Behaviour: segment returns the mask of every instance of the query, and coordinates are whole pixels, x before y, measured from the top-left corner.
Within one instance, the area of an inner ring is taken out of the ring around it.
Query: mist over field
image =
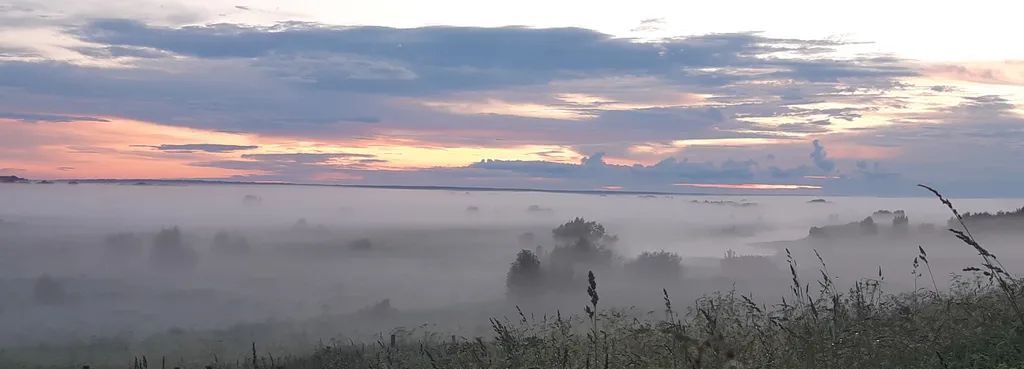
[[[0,0],[0,369],[915,369],[1022,368],[1024,349],[1024,47],[1018,47],[1023,2],[984,0],[929,6],[897,1],[816,2],[812,1],[540,1]]]
[[[0,328],[0,347],[13,351],[44,345],[66,345],[104,339],[137,342],[227,329],[239,343],[259,339],[284,352],[323,340],[374,338],[400,327],[428,326],[430,330],[485,336],[488,317],[525,313],[538,315],[580,311],[586,299],[586,272],[593,269],[602,290],[602,304],[645,312],[662,304],[662,290],[684,302],[710,292],[734,289],[764,304],[775,304],[786,291],[790,274],[783,249],[790,249],[799,273],[813,279],[821,267],[815,249],[841,284],[882,273],[888,291],[910,291],[927,283],[911,274],[919,245],[927,249],[940,288],[977,256],[945,231],[949,211],[931,197],[895,198],[771,196],[703,196],[376,189],[286,185],[196,184],[0,184]],[[546,271],[563,255],[568,267],[545,275],[544,287],[517,288],[509,269],[522,250],[529,250]],[[1024,253],[1010,240],[1021,228],[1011,226],[985,230],[976,235],[1008,265],[1019,265]],[[593,239],[598,260],[579,252],[577,241],[552,230],[579,217],[600,224],[605,233]],[[1013,210],[1022,203],[1013,199],[958,199],[962,211]],[[221,342],[221,351],[238,350],[229,342]],[[277,333],[266,336],[249,323]],[[902,209],[906,222],[893,221]]]

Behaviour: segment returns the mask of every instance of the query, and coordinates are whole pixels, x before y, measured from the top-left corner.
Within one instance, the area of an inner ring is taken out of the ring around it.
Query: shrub
[[[586,266],[606,266],[610,264],[614,257],[614,253],[609,249],[600,244],[581,237],[571,244],[556,247],[551,251],[550,260],[553,265],[571,267],[578,264]]]
[[[251,250],[248,240],[243,235],[237,235],[224,231],[220,231],[215,234],[212,250],[223,255],[243,255],[248,254]]]
[[[721,272],[726,277],[739,280],[750,280],[760,278],[767,276],[780,275],[781,271],[771,259],[765,256],[753,255],[739,255],[732,250],[728,250],[720,263]]]
[[[683,270],[681,263],[682,259],[678,254],[662,250],[657,252],[645,251],[625,264],[625,271],[631,275],[642,278],[666,281],[678,280],[682,276]]]
[[[184,244],[181,232],[178,227],[174,227],[161,230],[154,238],[151,256],[150,254],[152,264],[156,267],[167,270],[186,270],[194,268],[198,261],[198,254],[191,248]]]
[[[861,234],[870,235],[877,234],[878,232],[877,226],[874,221],[872,217],[867,217],[859,223],[859,227]]]
[[[578,217],[553,229],[552,233],[555,240],[561,243],[570,243],[575,242],[579,239],[585,239],[593,243],[604,241],[607,236],[604,226],[594,221],[587,221],[583,218]]]
[[[552,230],[552,234],[557,243],[550,255],[550,261],[553,267],[567,269],[571,272],[574,265],[581,264],[588,267],[593,266],[609,266],[614,258],[614,254],[609,247],[617,241],[617,237],[607,234],[603,225],[594,221],[590,221],[577,217],[571,221],[561,225]]]
[[[906,234],[909,230],[909,219],[903,211],[897,211],[894,216],[892,222],[892,226],[894,231],[900,234]]]
[[[248,194],[243,197],[243,204],[250,206],[260,205],[262,202],[262,198],[256,195]]]
[[[117,233],[109,235],[105,238],[105,251],[110,256],[121,258],[137,256],[143,253],[143,239],[134,233]]]
[[[543,293],[544,285],[544,277],[540,260],[534,252],[524,249],[517,254],[516,259],[511,265],[506,278],[507,296],[514,299],[531,298],[539,296]]]
[[[371,240],[367,238],[362,238],[357,240],[351,241],[348,245],[349,249],[357,251],[368,251],[372,249],[373,245]]]
[[[359,310],[356,314],[371,318],[385,318],[392,317],[398,314],[398,310],[392,306],[389,299],[383,299],[372,305]]]

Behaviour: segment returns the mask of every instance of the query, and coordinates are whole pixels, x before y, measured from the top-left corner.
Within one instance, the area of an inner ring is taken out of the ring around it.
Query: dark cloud
[[[826,152],[824,147],[819,140],[815,139],[812,143],[814,149],[810,155],[811,158],[816,166],[823,171],[828,172],[832,172],[835,168],[835,162],[829,159]]]
[[[549,161],[484,161],[462,168],[374,171],[371,167],[384,161],[371,155],[326,153],[250,154],[192,165],[255,171],[253,179],[308,180],[326,174],[358,178],[365,183],[476,184],[538,186],[590,187],[602,185],[664,186],[674,181],[701,182],[787,181],[824,172],[844,178],[828,183],[839,191],[857,192],[838,183],[864,182],[874,191],[907,181],[932,179],[943,172],[928,161],[957,162],[963,173],[995,183],[999,176],[1020,171],[1018,160],[1024,153],[1024,129],[1013,102],[1002,96],[962,96],[962,105],[924,113],[892,114],[893,124],[849,129],[830,137],[870,148],[900,148],[899,157],[877,156],[863,169],[854,165],[858,158],[829,157],[822,142],[815,141],[808,163],[805,141],[755,148],[686,148],[688,159],[669,158],[652,165],[625,166],[608,163],[636,158],[633,145],[671,146],[674,140],[800,136],[825,133],[877,110],[898,109],[913,99],[891,95],[963,93],[944,86],[911,86],[897,79],[917,74],[910,63],[892,58],[834,58],[831,53],[844,44],[830,41],[777,39],[754,33],[718,34],[638,42],[584,29],[433,27],[402,29],[383,27],[337,27],[305,23],[287,23],[267,28],[225,24],[171,28],[124,20],[102,20],[69,29],[69,34],[93,45],[77,51],[103,62],[128,60],[129,67],[90,67],[60,62],[0,61],[0,111],[41,111],[49,114],[7,115],[7,119],[60,122],[100,116],[114,116],[207,129],[335,140],[383,136],[444,146],[503,147],[531,144],[560,146],[591,154],[584,164]],[[578,121],[519,116],[512,112],[462,112],[426,106],[425,102],[450,102],[457,106],[493,101],[570,110],[586,117]],[[582,103],[559,100],[560,93],[592,95],[612,102]],[[745,158],[763,158],[780,153],[768,166]],[[684,95],[701,97],[678,102],[659,97]],[[937,158],[958,147],[956,160]],[[197,146],[162,151],[207,151]],[[985,168],[972,168],[967,162],[986,162]],[[843,108],[811,108],[807,106],[839,106]],[[716,150],[713,156],[693,155]]]
[[[58,115],[52,114],[27,113],[5,112],[0,112],[0,119],[7,119],[16,120],[29,123],[46,122],[58,123],[77,122],[109,122],[109,120],[101,118],[85,116]]]
[[[339,27],[307,23],[288,23],[270,27],[262,27],[222,24],[176,28],[154,27],[136,21],[114,19],[95,21],[75,30],[74,35],[86,41],[116,46],[154,49],[197,58],[221,59],[244,58],[280,77],[324,88],[390,94],[422,94],[443,91],[491,89],[506,86],[542,84],[553,80],[610,75],[651,75],[705,85],[719,85],[750,78],[727,72],[716,73],[700,72],[699,68],[760,68],[767,71],[758,77],[797,79],[814,82],[833,82],[849,78],[905,76],[914,73],[896,60],[887,59],[831,60],[822,58],[807,60],[761,57],[778,52],[796,52],[813,55],[827,54],[842,43],[828,41],[767,38],[753,33],[719,34],[668,39],[642,43],[581,28],[556,28],[540,29],[520,27],[485,28],[440,26],[405,29],[382,27]]]
[[[757,163],[751,160],[743,161],[727,161],[720,163],[703,162],[699,163],[673,158],[667,158],[653,165],[617,165],[609,164],[604,161],[604,153],[596,153],[588,157],[583,158],[579,164],[561,163],[543,161],[485,160],[472,164],[469,168],[511,172],[530,177],[544,177],[556,179],[602,181],[640,186],[663,185],[671,185],[674,181],[683,180],[703,182],[746,180],[754,177]]]
[[[830,41],[778,39],[751,33],[722,34],[674,38],[641,43],[584,29],[433,27],[402,29],[383,27],[338,27],[304,23],[288,23],[268,28],[226,24],[170,28],[123,20],[100,20],[69,30],[71,35],[96,44],[97,58],[120,55],[135,57],[131,68],[95,68],[56,62],[0,62],[0,92],[0,109],[22,107],[74,114],[110,115],[190,127],[299,136],[371,137],[378,132],[400,132],[420,141],[493,146],[496,137],[508,142],[567,145],[607,151],[620,156],[630,144],[666,142],[689,138],[767,137],[776,132],[814,133],[823,130],[801,122],[770,128],[735,119],[739,116],[770,116],[777,113],[798,114],[791,104],[854,99],[833,94],[838,86],[862,90],[891,85],[892,76],[913,74],[899,60],[865,59],[830,60],[827,54],[843,44]],[[490,114],[455,114],[420,104],[426,99],[442,101],[481,96],[491,99],[576,109],[590,117],[588,125],[569,125],[557,120]],[[609,104],[575,105],[551,98],[565,92],[632,98],[690,93],[711,96],[708,106],[671,106],[607,110]],[[859,111],[814,109],[800,114],[824,114],[835,119],[849,119]],[[782,78],[793,81],[787,84],[753,83]],[[801,60],[791,54],[814,54],[814,60]],[[615,81],[642,80],[624,88]]]
[[[166,52],[150,48],[138,47],[110,46],[104,47],[84,47],[73,49],[86,56],[99,59],[121,58],[125,57],[138,58],[160,58],[169,56],[170,55]]]
[[[263,180],[305,182],[311,182],[323,179],[325,175],[351,176],[363,172],[368,172],[372,165],[386,162],[386,160],[376,159],[374,155],[351,153],[283,153],[281,154],[243,154],[240,160],[217,160],[191,163],[192,166],[250,171],[255,173],[235,178],[243,178],[247,180]]]

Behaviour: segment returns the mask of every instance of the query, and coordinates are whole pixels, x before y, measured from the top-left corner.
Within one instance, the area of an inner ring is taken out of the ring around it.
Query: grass
[[[950,289],[939,290],[923,246],[913,264],[915,278],[927,276],[925,287],[902,293],[886,292],[882,270],[843,289],[836,286],[823,258],[818,254],[820,275],[811,282],[800,277],[794,258],[789,258],[792,285],[788,296],[775,305],[756,304],[754,298],[729,291],[704,296],[680,310],[663,288],[664,311],[641,313],[628,309],[609,309],[600,305],[598,279],[590,272],[586,290],[590,299],[581,302],[583,314],[533,315],[518,309],[518,317],[491,318],[492,337],[463,337],[413,329],[381,337],[375,342],[322,343],[306,356],[278,358],[262,353],[254,342],[251,357],[194,364],[189,368],[366,368],[370,369],[429,368],[562,368],[566,369],[661,368],[1024,368],[1024,317],[1021,313],[1021,281],[1006,271],[997,257],[977,242],[964,223],[961,229],[949,230],[979,256],[979,265],[964,268],[965,275],[954,276]],[[161,359],[133,358],[127,368],[160,368]],[[937,196],[961,220],[953,204],[936,191],[922,185]]]

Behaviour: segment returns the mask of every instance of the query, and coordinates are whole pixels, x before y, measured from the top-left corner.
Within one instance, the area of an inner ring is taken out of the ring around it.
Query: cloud
[[[303,82],[322,88],[393,94],[421,94],[442,91],[491,89],[503,86],[534,85],[556,80],[603,75],[656,75],[691,83],[719,85],[750,78],[734,74],[699,72],[697,68],[758,68],[766,71],[760,77],[800,79],[813,82],[865,77],[885,77],[909,75],[911,71],[896,60],[862,59],[853,62],[827,59],[807,60],[761,57],[784,52],[795,52],[806,55],[825,55],[843,43],[831,41],[769,38],[752,33],[719,34],[666,39],[642,43],[581,28],[536,28],[514,27],[488,28],[439,26],[406,29],[368,26],[342,27],[311,23],[286,23],[268,27],[221,24],[175,28],[150,26],[133,20],[111,19],[94,21],[74,30],[72,34],[84,41],[115,46],[154,49],[195,58],[210,59],[244,58],[280,77]]]
[[[668,185],[677,180],[724,181],[754,178],[757,163],[751,160],[745,161],[727,161],[720,163],[703,162],[699,163],[668,157],[652,165],[616,165],[606,163],[604,159],[605,154],[600,152],[584,158],[577,164],[542,161],[502,160],[485,160],[472,164],[467,168],[483,169],[506,172],[512,172],[529,177],[544,177],[554,179],[591,181],[591,185],[600,184],[596,181],[609,182],[604,184],[615,184],[645,187]]]
[[[252,179],[400,184],[404,183],[581,188],[616,186],[665,190],[671,183],[712,184],[794,184],[808,176],[842,177],[820,182],[827,191],[857,192],[846,184],[861,181],[879,193],[897,182],[935,178],[938,161],[993,184],[1008,173],[1019,173],[1024,135],[1016,96],[978,93],[953,81],[919,80],[932,75],[958,74],[960,79],[1012,84],[1013,65],[1001,66],[1002,75],[983,68],[929,70],[904,59],[852,55],[841,41],[772,38],[756,33],[711,34],[639,41],[579,28],[376,27],[290,22],[269,26],[216,24],[170,27],[139,20],[111,19],[64,24],[62,36],[76,42],[67,52],[81,54],[73,58],[50,58],[4,47],[11,58],[0,61],[0,111],[33,113],[0,113],[12,130],[33,122],[66,122],[82,135],[88,127],[73,123],[126,119],[201,130],[247,133],[254,143],[278,153],[243,152],[257,147],[210,144],[158,144],[162,142],[206,142],[189,136],[134,141],[160,150],[118,150],[81,142],[60,142],[60,146],[76,155],[105,149],[104,155],[132,155],[191,163],[191,173],[239,174]],[[474,149],[471,159],[461,155],[450,168],[405,169],[401,154],[382,158],[349,152],[378,146],[413,152]],[[887,148],[889,155],[865,156],[852,148]],[[829,137],[829,146],[813,140],[809,162],[805,146],[814,137]],[[544,147],[512,155],[494,154],[531,146]],[[963,148],[955,160],[946,157],[952,147]],[[880,162],[858,169],[856,159]],[[163,153],[203,152],[219,155],[172,155]],[[280,147],[316,148],[282,153]],[[985,168],[971,168],[970,162],[993,163]],[[47,162],[47,170],[72,161]],[[740,143],[693,145],[687,142],[728,142]],[[4,166],[40,168],[7,161]],[[76,163],[78,174],[89,167]],[[656,28],[657,20],[642,24]]]
[[[270,162],[292,163],[303,164],[320,164],[329,162],[338,159],[368,159],[376,157],[370,154],[346,153],[281,153],[279,154],[244,154],[241,158]]]
[[[998,62],[981,62],[954,64],[940,64],[926,65],[923,69],[923,73],[933,76],[942,78],[986,84],[1005,85],[1024,85],[1024,61],[1016,60],[1006,60]]]
[[[814,149],[810,155],[816,167],[826,172],[832,172],[835,168],[835,162],[829,159],[826,152],[824,146],[816,139],[812,141]]]
[[[158,150],[168,152],[191,152],[198,151],[214,153],[225,153],[257,149],[259,146],[249,145],[209,144],[206,143],[202,144],[163,144],[156,146],[143,146],[148,147],[152,147]]]
[[[565,145],[622,155],[630,145],[660,141],[662,145],[678,139],[769,136],[777,132],[817,133],[829,130],[829,125],[794,122],[773,127],[761,126],[736,117],[766,116],[795,111],[792,105],[802,101],[838,101],[863,105],[868,97],[834,93],[838,87],[860,90],[892,87],[891,79],[915,74],[902,60],[870,58],[832,58],[832,52],[845,46],[842,42],[770,38],[754,33],[700,35],[639,42],[581,28],[451,27],[394,28],[366,26],[346,27],[294,22],[265,27],[230,24],[166,27],[132,20],[115,19],[92,21],[66,28],[68,36],[89,43],[90,50],[80,50],[99,62],[128,58],[115,67],[93,67],[54,61],[0,63],[0,92],[0,109],[24,107],[57,113],[114,116],[197,128],[280,134],[303,137],[399,136],[444,145],[493,145],[496,140]],[[860,107],[844,110],[806,109],[804,113],[817,119],[843,119],[858,115]],[[563,113],[594,124],[571,127],[545,111]],[[565,100],[564,96],[591,96],[604,103],[589,103]],[[480,105],[492,100],[503,104]]]
[[[50,114],[28,113],[0,112],[0,119],[7,119],[16,120],[28,123],[48,122],[55,123],[80,122],[109,122],[109,120],[102,118],[83,116],[60,115]]]
[[[89,57],[101,59],[128,58],[146,58],[153,59],[167,57],[171,55],[166,52],[150,48],[138,47],[109,46],[103,47],[83,47],[75,48],[75,51]]]

